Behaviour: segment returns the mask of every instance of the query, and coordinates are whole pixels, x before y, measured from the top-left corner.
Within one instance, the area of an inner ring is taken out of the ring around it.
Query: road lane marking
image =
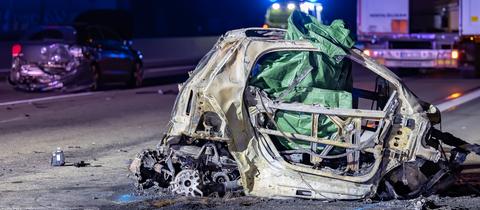
[[[0,106],[4,106],[21,104],[26,103],[32,103],[36,102],[52,100],[59,99],[71,98],[76,97],[93,95],[101,92],[84,92],[86,93],[81,93],[62,95],[54,96],[38,98],[29,99],[13,101],[4,102],[0,103]]]
[[[459,97],[452,100],[447,101],[440,104],[436,105],[438,109],[442,112],[446,111],[452,108],[471,101],[475,99],[480,98],[480,89],[477,89],[477,90],[470,92],[464,95]]]
[[[4,120],[0,120],[0,124],[3,123],[7,123],[15,121],[23,120],[27,118],[23,116],[19,117],[17,117]]]

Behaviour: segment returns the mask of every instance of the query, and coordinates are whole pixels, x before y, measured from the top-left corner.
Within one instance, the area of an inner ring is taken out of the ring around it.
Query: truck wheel
[[[472,65],[470,69],[460,69],[461,73],[461,76],[464,78],[480,78],[480,62],[476,62],[476,60]]]
[[[128,82],[128,86],[131,88],[141,87],[143,83],[143,76],[144,72],[140,64],[136,62],[132,70],[131,74],[130,79]]]
[[[474,77],[479,78],[480,78],[480,61],[476,60],[474,68],[475,68],[474,71]]]
[[[98,66],[93,64],[92,66],[91,64],[91,69],[93,77],[93,79],[92,77],[93,82],[91,86],[91,90],[93,91],[97,91],[103,89],[104,84],[103,83],[101,72],[99,67]]]
[[[460,68],[459,70],[460,72],[460,76],[463,78],[468,79],[475,78],[479,77],[479,69],[475,67],[472,69],[464,69]]]
[[[480,67],[476,67],[473,73],[473,77],[476,78],[480,78]]]
[[[473,61],[474,68],[473,75],[475,78],[479,78],[480,76],[480,43],[476,43],[475,46],[473,53],[474,59],[474,63]]]

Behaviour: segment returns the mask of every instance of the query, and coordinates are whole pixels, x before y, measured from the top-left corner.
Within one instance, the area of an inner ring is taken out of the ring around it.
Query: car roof
[[[39,25],[41,26],[37,26],[32,28],[27,32],[38,32],[38,31],[51,29],[52,30],[58,30],[63,32],[64,31],[66,32],[71,31],[75,31],[77,30],[73,27],[68,25]]]
[[[75,28],[71,26],[65,25],[41,25],[32,28],[28,30],[22,38],[22,40],[26,40],[27,38],[35,33],[36,33],[47,30],[56,30],[62,33],[65,37],[65,39],[70,40],[74,40],[77,32]]]

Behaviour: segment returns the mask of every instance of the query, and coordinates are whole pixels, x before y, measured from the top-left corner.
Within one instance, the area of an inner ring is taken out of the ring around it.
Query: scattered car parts
[[[65,165],[65,156],[63,151],[58,146],[57,150],[52,153],[51,161],[51,165],[54,166],[61,166]]]

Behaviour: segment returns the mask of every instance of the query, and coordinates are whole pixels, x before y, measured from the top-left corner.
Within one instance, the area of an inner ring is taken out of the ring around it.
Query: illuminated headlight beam
[[[279,3],[276,3],[272,4],[272,9],[277,10],[281,9],[280,8],[280,4]]]
[[[288,2],[287,7],[289,10],[294,10],[296,7],[297,6],[293,3],[289,3]]]

